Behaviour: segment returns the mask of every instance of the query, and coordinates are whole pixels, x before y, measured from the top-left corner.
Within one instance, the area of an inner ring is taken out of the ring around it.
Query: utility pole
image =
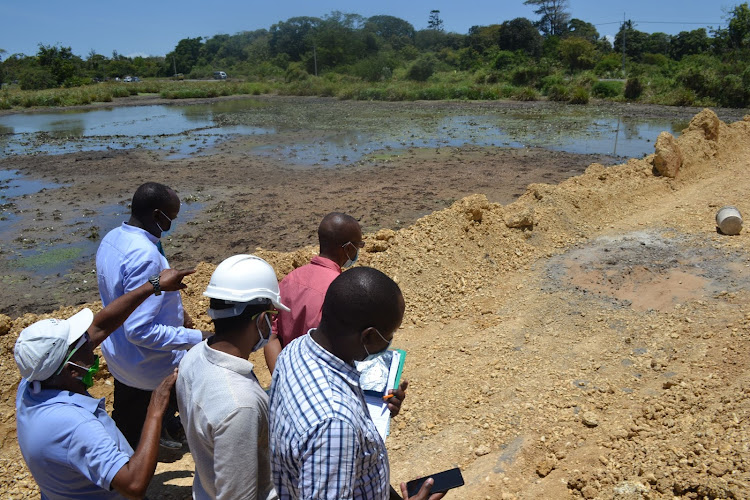
[[[173,61],[174,73],[175,77],[177,75],[176,64],[175,58],[176,57],[172,56]]]
[[[314,44],[313,48],[314,58],[314,68],[315,76],[317,77],[318,75],[317,62],[316,47]]]

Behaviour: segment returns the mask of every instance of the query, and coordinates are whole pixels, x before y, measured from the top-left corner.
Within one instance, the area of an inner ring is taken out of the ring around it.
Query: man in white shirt
[[[274,269],[261,258],[250,255],[236,255],[221,262],[214,272],[204,295],[211,299],[208,313],[215,325],[215,335],[191,349],[182,359],[176,387],[180,415],[195,464],[193,499],[233,499],[278,500],[270,469],[268,397],[258,382],[248,358],[251,353],[262,348],[270,339],[272,316],[279,310],[289,310],[280,300],[278,283]]]

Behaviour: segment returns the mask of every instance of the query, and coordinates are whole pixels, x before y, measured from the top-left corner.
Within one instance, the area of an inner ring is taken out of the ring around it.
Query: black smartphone
[[[451,469],[407,482],[407,493],[410,498],[417,494],[425,481],[429,478],[433,478],[434,482],[430,493],[441,493],[465,484],[460,470],[457,466],[456,468]]]

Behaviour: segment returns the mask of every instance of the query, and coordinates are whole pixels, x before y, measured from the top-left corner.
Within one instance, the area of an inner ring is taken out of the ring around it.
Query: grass
[[[76,259],[80,256],[82,249],[75,247],[69,247],[65,248],[55,248],[48,251],[44,251],[12,260],[11,265],[17,268],[32,270],[38,270],[44,268],[53,267],[59,264]]]
[[[178,81],[162,79],[150,79],[135,83],[107,82],[66,89],[53,89],[38,91],[23,91],[13,86],[4,88],[0,94],[0,109],[71,106],[102,102],[111,102],[119,98],[137,95],[156,95],[168,99],[201,99],[235,95],[256,95],[271,94],[297,96],[318,96],[352,100],[390,101],[441,100],[486,100],[509,99],[528,101],[542,99],[543,94],[549,100],[582,104],[588,103],[589,95],[614,101],[623,101],[623,83],[599,81],[590,71],[577,75],[572,80],[561,73],[554,73],[545,77],[537,85],[517,86],[508,81],[509,75],[497,74],[494,79],[472,72],[449,72],[437,73],[424,82],[410,81],[397,71],[391,80],[371,83],[352,76],[333,73],[318,77],[302,74],[299,79],[286,82],[281,79],[272,79],[257,81]],[[676,85],[674,79],[654,78],[647,83],[648,92],[636,100],[648,103],[673,105],[710,104],[709,99],[702,99]]]

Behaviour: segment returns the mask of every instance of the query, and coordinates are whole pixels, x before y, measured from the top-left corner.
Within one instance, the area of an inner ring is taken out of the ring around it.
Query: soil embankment
[[[402,412],[394,421],[388,442],[393,484],[459,464],[468,483],[447,498],[486,499],[523,498],[747,498],[750,494],[750,380],[745,370],[750,334],[750,258],[747,231],[731,238],[716,233],[714,216],[719,207],[731,204],[750,214],[747,159],[750,155],[750,120],[725,125],[705,110],[659,159],[669,162],[681,157],[675,178],[655,174],[654,155],[607,168],[597,163],[557,185],[532,183],[519,199],[509,204],[490,202],[487,195],[469,195],[396,231],[389,229],[368,233],[360,261],[389,273],[401,285],[407,304],[406,319],[393,344],[408,351],[405,373],[411,384]],[[0,337],[0,367],[3,371],[1,419],[3,470],[0,486],[11,499],[30,496],[35,486],[23,464],[14,435],[13,398],[19,377],[12,359],[12,344],[21,328],[38,318],[26,315],[10,323],[10,333]],[[163,457],[149,495],[155,498],[190,498],[192,462],[189,454]],[[201,263],[185,294],[185,306],[201,326],[207,326],[206,301],[201,295],[215,264]],[[309,245],[292,253],[258,250],[282,274],[307,261],[315,249]],[[235,221],[239,227],[273,221],[252,221],[239,199],[215,215]],[[93,394],[111,395],[111,380],[104,374],[98,378]],[[262,383],[269,382],[262,356],[251,357]],[[230,253],[250,250],[247,240],[221,250]],[[62,316],[75,310],[69,307],[54,313]]]

